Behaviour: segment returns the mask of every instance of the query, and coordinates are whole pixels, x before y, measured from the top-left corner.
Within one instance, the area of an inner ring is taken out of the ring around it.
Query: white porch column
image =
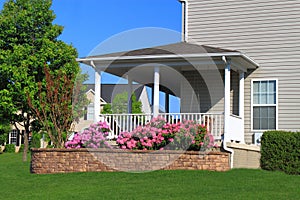
[[[128,85],[127,89],[128,97],[127,103],[128,101],[127,111],[128,113],[132,113],[132,97],[131,99],[132,91],[132,80],[130,76],[128,75],[127,74]]]
[[[153,107],[153,116],[156,117],[158,116],[159,112],[159,91],[160,77],[159,68],[157,65],[154,69],[154,86]]]
[[[96,122],[100,121],[100,117],[101,109],[100,111],[101,105],[101,99],[100,101],[101,97],[101,70],[95,69],[95,88],[94,105],[94,122]]]
[[[244,143],[244,93],[245,95],[244,90],[244,83],[245,77],[244,72],[241,71],[239,74],[239,116],[241,117],[242,121],[242,133],[240,133],[241,135],[242,141],[239,142]]]
[[[230,123],[230,103],[231,105],[230,98],[230,91],[231,87],[230,83],[231,71],[230,61],[227,61],[225,68],[225,75],[224,98],[224,142],[228,142],[229,141],[229,137],[230,131],[229,133]]]

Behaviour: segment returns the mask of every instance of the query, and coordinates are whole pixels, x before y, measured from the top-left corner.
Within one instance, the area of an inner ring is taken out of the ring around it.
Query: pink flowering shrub
[[[189,149],[193,142],[197,133],[197,123],[196,125],[195,121],[187,120],[182,123],[178,124],[180,125],[178,130],[174,136],[174,141],[166,148],[169,149],[176,150],[180,150]]]
[[[151,120],[147,125],[138,127],[131,132],[124,132],[120,134],[117,140],[117,143],[121,149],[140,150],[164,150],[162,149],[171,150],[185,150],[185,149],[197,151],[213,147],[214,140],[212,135],[207,133],[207,130],[205,126],[197,124],[196,122],[187,120],[182,123],[180,122],[173,124],[167,123],[164,118],[159,117]]]
[[[110,148],[110,146],[107,141],[107,137],[109,133],[110,129],[106,122],[101,122],[100,120],[100,122],[90,125],[90,127],[82,132],[83,133],[75,134],[73,139],[70,141],[66,142],[65,147],[69,149],[72,148],[84,148],[82,147],[91,148],[102,148],[106,147]]]
[[[165,123],[166,125],[166,120],[163,118],[158,117],[153,119],[145,126],[140,126],[131,132],[124,132],[120,134],[117,140],[117,144],[123,149],[129,149],[152,150],[156,150],[161,148],[167,144],[168,142],[163,135],[167,135],[170,133],[168,132],[163,133],[164,127]]]
[[[212,135],[211,134],[207,132],[207,130],[206,126],[197,124],[196,133],[193,141],[191,147],[190,145],[189,150],[202,151],[206,151],[204,150],[210,149],[216,146],[214,144],[214,139]]]
[[[65,147],[68,149],[75,149],[82,148],[83,146],[81,139],[81,136],[77,133],[75,134],[74,135],[74,136],[72,140],[68,141],[65,143]]]

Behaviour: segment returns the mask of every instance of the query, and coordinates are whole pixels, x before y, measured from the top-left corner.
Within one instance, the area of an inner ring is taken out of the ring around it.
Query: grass
[[[271,172],[259,170],[237,169],[226,172],[192,171],[158,171],[146,173],[126,173],[122,172],[114,173],[105,172],[101,173],[81,173],[65,174],[43,175],[37,175],[29,173],[30,162],[22,163],[22,154],[12,154],[6,153],[0,155],[0,199],[20,199],[24,200],[29,199],[69,199],[130,199],[223,199],[283,199],[300,199],[300,177],[288,175],[280,172]]]

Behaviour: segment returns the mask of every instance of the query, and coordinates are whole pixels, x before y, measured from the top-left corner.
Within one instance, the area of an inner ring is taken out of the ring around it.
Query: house
[[[151,116],[155,117],[161,115],[171,119],[194,119],[206,124],[216,139],[222,139],[226,142],[231,141],[242,143],[255,143],[254,137],[261,134],[267,130],[300,130],[300,95],[300,64],[300,0],[291,1],[267,0],[243,1],[234,1],[212,0],[208,1],[188,0],[180,0],[182,7],[182,36],[182,42],[173,44],[102,55],[79,58],[78,62],[92,66],[95,70],[95,104],[100,105],[101,77],[101,70],[128,79],[128,91],[130,91],[132,81],[151,87],[153,91],[153,105]],[[172,94],[180,98],[180,113],[159,113],[159,91],[164,91],[167,95]],[[94,106],[95,121],[100,120],[100,106]]]

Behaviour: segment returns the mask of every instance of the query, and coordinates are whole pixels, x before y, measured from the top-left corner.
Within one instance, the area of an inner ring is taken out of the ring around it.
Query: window
[[[276,130],[277,128],[277,80],[255,80],[253,81],[252,82],[252,129],[255,130]]]
[[[10,134],[9,135],[9,144],[13,144],[17,145],[18,130],[12,130]]]
[[[86,112],[84,116],[84,120],[93,120],[94,118],[94,105],[92,102],[91,105],[90,103],[86,109]]]

